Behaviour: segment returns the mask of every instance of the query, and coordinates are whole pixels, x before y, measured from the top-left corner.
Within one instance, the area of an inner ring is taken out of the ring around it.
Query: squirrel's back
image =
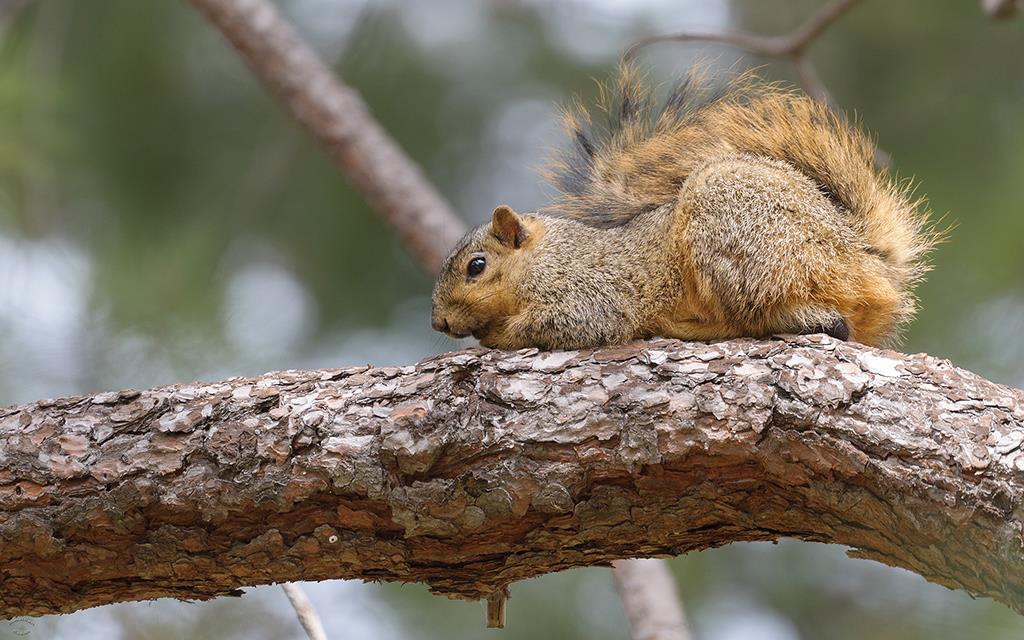
[[[615,90],[603,90],[597,112],[608,116],[602,126],[579,104],[565,113],[565,124],[575,144],[554,160],[547,175],[562,194],[546,213],[567,216],[597,227],[621,226],[643,213],[675,200],[689,174],[711,160],[738,153],[783,161],[813,181],[847,219],[868,250],[882,259],[894,288],[905,291],[927,270],[923,259],[937,238],[927,228],[927,217],[906,183],[901,184],[874,164],[874,145],[867,135],[831,108],[806,96],[760,80],[752,73],[741,74],[718,91],[710,89],[699,69],[692,71],[658,107],[649,87],[631,66],[621,68]]]

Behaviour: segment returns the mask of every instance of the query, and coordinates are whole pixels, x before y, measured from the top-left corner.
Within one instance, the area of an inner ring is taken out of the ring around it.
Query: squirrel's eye
[[[467,275],[470,277],[475,277],[481,274],[484,270],[486,266],[486,259],[483,257],[474,257],[469,262],[467,266]]]

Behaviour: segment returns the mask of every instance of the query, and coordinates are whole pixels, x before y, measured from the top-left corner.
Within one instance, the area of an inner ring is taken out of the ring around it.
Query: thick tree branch
[[[464,233],[465,226],[417,167],[374,119],[356,91],[344,85],[300,37],[272,3],[266,0],[191,0],[226,36],[269,90],[276,95],[293,117],[327,149],[336,163],[348,175],[372,208],[390,224],[404,245],[427,271],[436,273],[446,253]]]
[[[737,340],[711,344],[656,341],[589,352],[505,352],[473,350],[438,356],[409,367],[274,373],[251,378],[59,399],[0,409],[0,617],[65,612],[99,604],[158,597],[206,599],[257,583],[338,578],[427,582],[436,592],[467,598],[483,598],[524,577],[627,557],[671,555],[737,541],[789,537],[850,545],[855,555],[910,569],[937,583],[992,597],[1024,612],[1024,556],[1021,552],[1024,487],[1024,392],[997,385],[934,358],[879,351],[814,336],[778,341]]]

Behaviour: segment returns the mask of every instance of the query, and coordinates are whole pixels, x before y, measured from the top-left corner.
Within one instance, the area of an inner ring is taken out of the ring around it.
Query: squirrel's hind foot
[[[850,334],[849,326],[844,317],[838,317],[829,324],[821,324],[813,326],[804,332],[806,334],[812,334],[823,333],[842,341],[848,341]]]

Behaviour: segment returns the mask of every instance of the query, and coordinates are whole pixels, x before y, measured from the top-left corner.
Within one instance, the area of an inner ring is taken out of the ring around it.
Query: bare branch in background
[[[294,135],[289,135],[269,148],[249,159],[249,164],[235,186],[237,194],[225,215],[242,226],[249,224],[252,211],[261,206],[273,206],[279,199],[290,179],[290,171],[300,147],[301,131],[296,130]],[[331,68],[335,67],[348,53],[355,40],[353,34],[358,33],[360,25],[364,23],[369,12],[366,6],[362,6],[353,20],[354,26],[348,33],[348,37],[333,43],[330,51],[325,53],[322,58],[325,65]]]
[[[632,640],[690,640],[690,635],[672,574],[664,561],[653,559],[636,559],[634,560],[613,562],[615,584],[630,622]]]
[[[189,0],[222,31],[256,74],[303,127],[327,148],[331,156],[375,211],[386,220],[416,260],[429,272],[436,273],[446,253],[464,233],[465,225],[417,167],[374,119],[356,91],[343,84],[268,0]]]
[[[801,56],[791,60],[798,77],[801,85],[810,96],[819,101],[832,105],[836,104],[824,84],[820,79],[815,65],[807,57]]]
[[[980,5],[984,13],[988,16],[994,19],[1006,19],[1012,17],[1017,13],[1020,4],[1019,0],[980,0]]]
[[[28,72],[35,82],[56,82],[60,75],[66,44],[76,8],[74,4],[44,2],[39,4],[34,18],[26,60]],[[64,184],[53,171],[44,171],[33,163],[26,162],[20,175],[25,195],[25,218],[34,228],[34,232],[41,232],[53,223],[62,199]],[[24,123],[24,134],[28,140],[42,140],[53,126],[52,115],[45,110],[32,109],[26,112]]]
[[[10,26],[21,12],[30,4],[31,0],[0,0],[0,38],[1,40]]]
[[[623,60],[630,61],[644,48],[652,44],[669,41],[709,42],[728,45],[757,55],[788,60],[795,70],[801,86],[810,97],[832,106],[836,106],[826,86],[821,80],[813,61],[806,54],[808,48],[837,20],[862,0],[835,0],[827,4],[787,35],[779,36],[766,36],[742,32],[707,33],[703,32],[684,32],[653,36],[639,40],[624,51]],[[888,167],[892,159],[885,151],[876,145],[874,149],[875,164],[880,167]]]
[[[788,34],[780,36],[766,36],[742,32],[707,33],[703,32],[683,32],[653,36],[640,40],[627,48],[623,55],[624,60],[632,60],[641,49],[655,43],[670,41],[703,41],[729,45],[762,56],[789,60],[795,67],[802,86],[809,96],[824,102],[830,102],[829,92],[819,78],[813,63],[806,56],[807,49],[837,20],[862,0],[833,0]]]
[[[257,377],[54,399],[0,409],[0,617],[65,612],[112,602],[164,597],[202,601],[254,584],[340,578],[428,583],[435,592],[462,598],[483,599],[520,579],[621,558],[676,555],[732,542],[793,538],[848,545],[855,555],[909,569],[936,583],[997,599],[1024,613],[1024,552],[1021,539],[1024,484],[1024,392],[998,385],[926,355],[907,356],[812,335],[770,341],[743,339],[707,344],[660,340],[579,352],[469,350],[432,357],[410,367],[277,372]]]
[[[328,640],[318,613],[300,585],[296,583],[285,583],[280,585],[294,609],[300,623],[310,640]]]

